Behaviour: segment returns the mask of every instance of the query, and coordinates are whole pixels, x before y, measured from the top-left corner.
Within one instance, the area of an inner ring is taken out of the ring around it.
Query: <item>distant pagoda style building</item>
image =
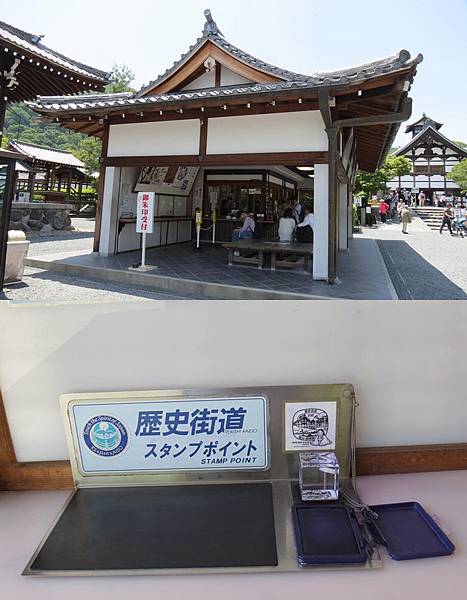
[[[449,179],[449,173],[456,164],[467,158],[467,152],[455,143],[439,132],[443,124],[432,119],[424,113],[422,118],[407,126],[405,132],[413,134],[411,141],[395,152],[393,156],[404,156],[409,159],[412,164],[412,169],[410,175],[400,177],[387,183],[391,189],[410,189],[418,192],[424,190],[428,201],[434,201],[436,196],[445,193],[455,196],[460,194],[459,186],[453,181]]]

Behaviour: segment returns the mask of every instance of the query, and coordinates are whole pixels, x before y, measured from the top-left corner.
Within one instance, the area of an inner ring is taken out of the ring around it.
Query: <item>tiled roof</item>
[[[398,156],[402,156],[415,147],[428,135],[442,144],[443,144],[467,158],[467,151],[462,148],[441,133],[429,123],[426,127],[416,135],[404,146],[395,151],[392,155]]]
[[[406,50],[402,50],[396,55],[369,63],[341,70],[306,75],[290,71],[270,64],[257,58],[242,50],[226,40],[213,20],[210,11],[205,11],[206,20],[202,37],[198,38],[193,46],[177,61],[156,79],[150,82],[135,94],[135,97],[140,97],[166,80],[194,55],[208,40],[236,59],[256,69],[289,82],[305,82],[314,86],[319,85],[330,85],[342,83],[349,83],[353,80],[365,79],[374,75],[378,75],[395,70],[396,65],[401,66],[409,61],[410,53]],[[418,62],[422,61],[422,55],[417,56]]]
[[[423,113],[422,117],[416,121],[410,124],[406,127],[405,133],[410,133],[416,126],[422,125],[425,129],[427,126],[431,126],[436,129],[440,129],[444,124],[435,121],[429,117],[424,113]]]
[[[380,75],[412,67],[421,62],[423,56],[419,55],[412,59],[406,50],[402,50],[391,57],[338,71],[319,73],[300,80],[290,80],[278,82],[266,83],[245,84],[227,87],[210,88],[201,90],[174,92],[158,95],[140,97],[139,92],[135,94],[128,93],[110,94],[86,94],[75,96],[39,96],[36,101],[28,104],[33,108],[50,113],[66,111],[79,112],[88,110],[122,108],[190,101],[208,99],[258,95],[270,92],[279,94],[295,90],[311,90],[321,87],[330,87],[347,84],[359,83]]]
[[[105,72],[83,64],[73,60],[51,49],[40,43],[43,36],[34,35],[14,27],[4,22],[0,22],[0,39],[15,45],[41,58],[62,68],[80,75],[87,78],[95,79],[105,82],[109,80],[109,74]]]
[[[85,166],[83,162],[75,157],[72,153],[42,146],[15,141],[10,141],[9,145],[11,149],[21,153],[27,157],[27,159],[34,159],[35,161],[51,163],[82,168]]]

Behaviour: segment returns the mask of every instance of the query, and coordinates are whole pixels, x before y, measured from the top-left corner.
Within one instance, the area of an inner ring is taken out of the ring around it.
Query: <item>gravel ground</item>
[[[436,231],[429,229],[425,223],[417,217],[413,217],[412,223],[408,227],[408,235],[402,235],[400,223],[379,224],[378,228],[363,228],[363,237],[376,239],[394,286],[400,299],[427,300],[446,300],[467,299],[467,238],[451,237],[447,231],[441,235]]]
[[[156,300],[185,300],[200,299],[196,296],[170,294],[139,286],[127,286],[121,284],[84,278],[79,278],[56,272],[26,267],[23,282],[5,287],[2,295],[0,291],[0,298],[20,303],[39,302],[68,302],[72,301],[87,302],[92,302],[96,301],[109,302]]]

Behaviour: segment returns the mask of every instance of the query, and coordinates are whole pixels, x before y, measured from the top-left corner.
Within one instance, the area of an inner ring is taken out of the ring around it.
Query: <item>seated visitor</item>
[[[296,236],[298,242],[303,243],[312,243],[313,241],[314,215],[309,208],[305,208],[304,213],[305,215],[303,221],[297,225]]]
[[[282,217],[280,218],[278,231],[280,242],[288,242],[292,241],[296,225],[296,222],[294,217],[292,208],[288,207],[284,212]]]
[[[232,235],[232,241],[237,241],[243,239],[252,239],[255,229],[255,222],[253,218],[248,215],[246,211],[242,211],[240,215],[240,221],[242,222],[242,226],[233,230]]]

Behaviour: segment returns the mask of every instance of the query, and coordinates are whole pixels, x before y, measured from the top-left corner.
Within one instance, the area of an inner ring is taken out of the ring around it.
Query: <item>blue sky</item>
[[[413,121],[424,112],[445,124],[442,132],[449,137],[467,142],[467,123],[465,106],[467,98],[467,0],[394,0],[387,2],[364,0],[190,0],[161,1],[157,0],[16,0],[0,0],[0,19],[34,33],[45,34],[44,43],[69,56],[99,68],[110,69],[113,64],[127,64],[134,70],[138,85],[153,79],[181,56],[200,34],[204,23],[203,10],[209,7],[219,27],[229,41],[258,57],[280,66],[305,73],[351,66],[389,55],[402,48],[408,49],[413,55],[422,52],[425,61],[420,65],[411,94],[414,100]],[[408,142],[402,127],[396,140],[398,145]]]

